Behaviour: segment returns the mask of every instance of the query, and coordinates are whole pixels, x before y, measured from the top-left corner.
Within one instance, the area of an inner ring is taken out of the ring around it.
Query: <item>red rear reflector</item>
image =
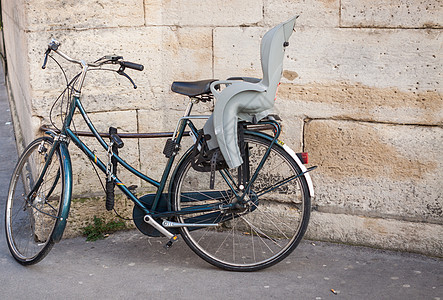
[[[304,152],[302,153],[297,153],[298,158],[300,159],[303,164],[308,164],[308,152]]]

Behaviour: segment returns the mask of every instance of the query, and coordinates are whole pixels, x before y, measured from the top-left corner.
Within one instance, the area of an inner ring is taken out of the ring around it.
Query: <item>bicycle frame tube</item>
[[[194,213],[197,211],[188,212],[186,211],[172,212],[170,205],[170,201],[168,201],[168,212],[153,214],[150,211],[155,211],[165,187],[170,174],[176,153],[174,153],[168,160],[160,182],[153,179],[135,169],[121,158],[117,155],[113,154],[119,163],[126,169],[143,180],[153,185],[158,189],[150,210],[120,181],[115,174],[111,175],[119,189],[141,209],[148,215],[155,217],[161,216],[165,217],[180,214]],[[78,109],[93,135],[99,142],[104,149],[108,152],[109,146],[100,135],[89,118],[81,103],[78,92],[73,97],[69,111],[64,123],[61,137],[67,136],[73,141],[75,145],[83,151],[87,156],[103,173],[107,172],[106,164],[101,161],[79,138],[70,128],[75,110]],[[252,185],[263,166],[270,153],[272,145],[278,141],[278,137],[280,133],[280,126],[277,122],[269,121],[263,123],[273,125],[275,129],[275,133],[274,137],[264,134],[268,139],[272,140],[271,146],[267,150],[258,167],[255,171],[242,194],[238,194],[233,186],[230,187],[238,200],[242,201]],[[184,118],[181,118],[178,124],[173,137],[173,141],[179,145],[181,141],[187,125],[196,136],[198,131],[191,121],[193,117],[189,115],[190,110],[189,106]],[[207,212],[215,209],[208,207],[202,207],[200,212]],[[67,214],[69,208],[70,200],[68,204],[63,208],[63,212]],[[62,223],[66,223],[66,218],[62,217],[59,221]],[[64,228],[64,224],[60,224],[60,228]],[[60,145],[67,145],[64,141]],[[228,178],[225,178],[226,182],[230,182]],[[71,182],[73,177],[69,175]],[[254,133],[260,135],[259,133]]]
[[[78,148],[82,150],[87,156],[102,172],[106,173],[107,169],[106,164],[101,161],[81,140],[70,128],[75,110],[78,109],[79,111],[93,135],[98,141],[103,148],[107,151],[109,150],[109,146],[102,138],[89,118],[80,100],[80,94],[76,93],[74,96],[63,126],[62,134],[70,138]],[[158,203],[164,190],[175,158],[175,154],[170,157],[167,163],[160,181],[155,180],[137,170],[117,155],[113,153],[113,156],[117,159],[118,163],[133,174],[157,188],[156,196],[153,204],[151,210],[155,210]],[[111,175],[119,189],[128,197],[141,209],[147,214],[150,214],[150,212],[114,173]],[[174,140],[178,143],[180,143],[184,133],[187,124],[189,124],[191,129],[195,134],[196,130],[192,123],[185,119],[181,119]]]

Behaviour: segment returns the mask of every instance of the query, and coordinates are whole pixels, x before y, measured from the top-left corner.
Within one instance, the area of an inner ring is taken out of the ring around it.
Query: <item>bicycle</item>
[[[91,63],[73,59],[61,51],[59,42],[52,40],[45,53],[43,69],[52,53],[56,53],[67,61],[81,66],[82,70],[67,85],[61,96],[69,98],[61,129],[47,129],[45,136],[37,138],[27,146],[19,158],[10,182],[5,215],[5,227],[8,246],[15,260],[24,265],[32,265],[42,260],[62,237],[68,217],[72,193],[72,168],[68,145],[72,143],[84,152],[94,165],[106,175],[106,209],[111,210],[114,205],[114,186],[118,187],[124,195],[134,202],[133,219],[136,226],[144,235],[167,237],[166,248],[171,247],[180,235],[195,253],[209,263],[223,269],[237,271],[254,271],[274,265],[289,255],[298,245],[307,229],[310,213],[310,199],[313,194],[312,182],[308,173],[316,167],[305,168],[302,154],[297,154],[278,139],[281,129],[278,119],[271,116],[258,122],[239,122],[238,129],[239,141],[243,162],[240,167],[233,169],[221,166],[209,172],[199,169],[196,164],[202,166],[206,162],[198,162],[196,158],[204,146],[205,138],[192,121],[209,116],[190,115],[194,104],[213,99],[210,89],[216,79],[191,82],[173,82],[173,90],[189,97],[189,102],[183,117],[178,120],[174,133],[167,141],[163,152],[168,159],[160,181],[155,180],[132,167],[118,155],[118,150],[124,144],[116,129],[110,126],[109,143],[104,140],[91,122],[81,101],[81,90],[88,71],[97,69],[113,71],[127,78],[137,88],[132,79],[125,73],[125,69],[143,70],[143,65],[123,60],[123,56],[105,56]],[[77,111],[81,114],[90,131],[107,153],[107,162],[101,161],[79,137],[76,131],[71,129],[73,114]],[[139,197],[117,177],[117,166],[123,167],[133,174],[155,187],[158,192]],[[179,152],[182,138],[188,134],[194,138],[194,145],[185,152],[172,172],[173,163]],[[270,129],[273,134],[267,134],[262,129]]]

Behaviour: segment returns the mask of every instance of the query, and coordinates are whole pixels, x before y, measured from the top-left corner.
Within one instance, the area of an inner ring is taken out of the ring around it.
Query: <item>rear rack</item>
[[[173,136],[174,132],[167,132],[145,133],[120,133],[119,131],[118,136],[121,138],[135,138],[139,139],[148,138],[169,138]],[[246,126],[248,130],[257,131],[273,130],[275,128],[271,125],[267,124],[262,125],[258,124],[254,125],[255,124],[250,124]],[[44,132],[48,131],[52,131],[58,134],[60,131],[48,125],[43,125],[40,127],[40,131]],[[85,131],[73,131],[78,136],[90,137],[94,137],[93,132]],[[110,137],[109,133],[98,133],[102,137]],[[185,136],[190,136],[189,131],[186,131],[182,134]]]

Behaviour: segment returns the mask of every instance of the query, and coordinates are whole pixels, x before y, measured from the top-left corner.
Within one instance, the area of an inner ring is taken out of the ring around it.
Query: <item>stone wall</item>
[[[300,14],[284,64],[284,72],[276,105],[283,120],[285,142],[297,151],[309,151],[312,164],[320,167],[312,174],[316,191],[308,234],[309,238],[416,252],[439,256],[443,255],[442,203],[443,199],[443,125],[441,23],[442,3],[431,0],[372,1],[328,0],[299,1],[287,0],[229,1],[221,3],[212,1],[108,0],[93,1],[1,0],[9,71],[9,86],[15,111],[16,132],[27,143],[37,134],[39,125],[49,123],[49,108],[64,84],[54,62],[50,61],[46,71],[40,68],[46,45],[52,36],[62,42],[61,50],[73,57],[92,61],[106,54],[120,54],[127,60],[145,64],[145,72],[128,71],[140,88],[134,91],[125,79],[110,73],[89,74],[84,91],[83,103],[100,131],[106,131],[111,124],[123,132],[172,131],[186,104],[186,99],[170,92],[170,83],[175,80],[191,80],[237,76],[261,76],[259,52],[260,39],[269,28],[295,14]],[[158,179],[165,160],[161,153],[164,140],[128,140],[122,151],[129,161],[146,173],[154,173]],[[73,151],[75,182],[74,193],[79,196],[96,195],[98,181],[81,152]],[[200,113],[209,113],[211,103],[197,108]],[[81,130],[85,126],[77,119],[76,127]],[[121,174],[124,181],[129,179],[129,174]],[[140,181],[135,183],[148,190]],[[69,68],[70,75],[77,70]]]

